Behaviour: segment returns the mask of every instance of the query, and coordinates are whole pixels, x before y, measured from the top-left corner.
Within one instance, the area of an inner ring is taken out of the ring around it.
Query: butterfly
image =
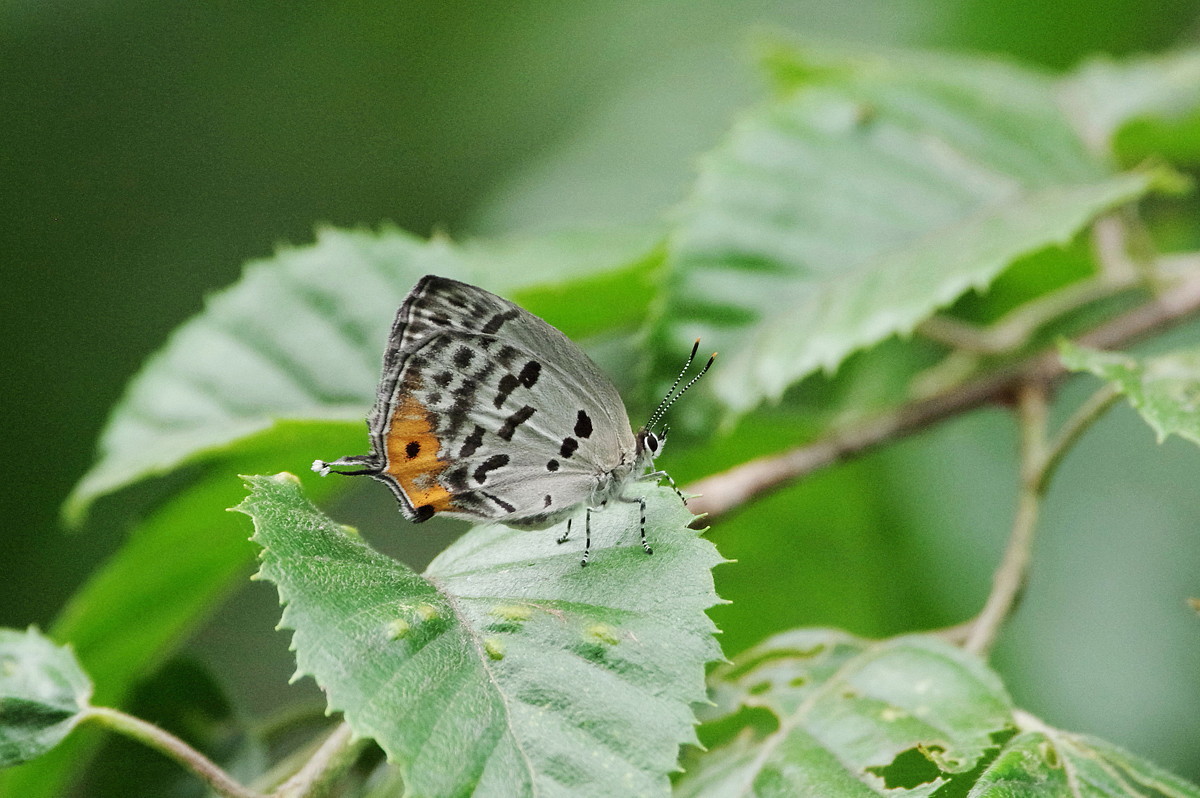
[[[679,391],[675,392],[695,357],[700,340],[647,426],[633,433],[623,402],[611,380],[577,345],[548,323],[510,301],[475,286],[429,274],[418,282],[399,308],[388,339],[376,402],[369,416],[370,453],[312,463],[314,472],[373,477],[391,488],[406,519],[420,523],[436,515],[532,528],[546,527],[567,517],[567,531],[557,542],[566,542],[574,515],[582,504],[586,509],[584,567],[590,558],[591,512],[612,500],[641,506],[641,543],[647,554],[653,553],[644,533],[646,500],[632,489],[641,480],[671,479],[665,472],[650,469],[665,443],[667,430],[652,431],[668,408],[710,368],[716,355]]]

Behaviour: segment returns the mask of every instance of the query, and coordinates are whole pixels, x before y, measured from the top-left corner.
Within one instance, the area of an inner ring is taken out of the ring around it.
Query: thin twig
[[[281,785],[272,795],[276,798],[313,798],[323,794],[330,784],[342,775],[353,763],[364,746],[370,742],[370,738],[356,738],[348,723],[340,723],[297,773]]]
[[[748,501],[817,470],[970,409],[1011,397],[1019,385],[1026,383],[1049,384],[1067,373],[1055,351],[1047,351],[924,399],[918,400],[870,419],[831,432],[824,438],[787,452],[754,460],[685,486],[684,492],[700,495],[688,502],[691,510],[714,518],[737,508]],[[1158,332],[1200,311],[1200,275],[1192,274],[1155,298],[1115,318],[1079,338],[1080,344],[1102,349],[1127,345],[1150,333]]]
[[[1021,474],[1017,508],[1007,549],[993,580],[993,588],[979,615],[968,623],[963,648],[981,656],[989,650],[1001,626],[1014,610],[1026,581],[1040,505],[1052,478],[1063,458],[1084,431],[1103,415],[1121,396],[1119,389],[1107,384],[1085,401],[1050,440],[1046,432],[1047,398],[1045,385],[1024,385],[1019,393],[1018,411],[1021,433]]]
[[[84,720],[94,720],[113,730],[137,740],[171,758],[201,778],[217,793],[228,798],[268,798],[264,794],[241,785],[216,764],[181,739],[153,724],[114,709],[103,707],[90,707],[84,716]]]
[[[1022,386],[1018,393],[1018,405],[1021,433],[1021,475],[1018,503],[1008,544],[1000,564],[993,578],[993,587],[982,610],[973,623],[963,648],[972,653],[984,656],[992,645],[1001,626],[1014,609],[1025,584],[1031,559],[1032,545],[1043,492],[1047,445],[1046,436],[1047,394],[1045,384],[1030,383]]]
[[[1070,449],[1081,434],[1120,399],[1122,395],[1121,390],[1112,383],[1106,383],[1088,398],[1063,425],[1047,449],[1045,462],[1040,473],[1041,483],[1037,486],[1040,491],[1044,491],[1063,457]]]

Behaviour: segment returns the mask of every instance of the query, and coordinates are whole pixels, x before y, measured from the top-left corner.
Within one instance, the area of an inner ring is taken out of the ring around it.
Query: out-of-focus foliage
[[[1196,166],[1195,54],[1122,60],[1120,53],[1169,45],[1197,14],[1184,3],[985,8],[961,4],[863,3],[842,12],[781,3],[611,4],[604,8],[453,9],[434,4],[353,11],[175,9],[134,2],[47,11],[29,3],[0,11],[8,72],[0,165],[14,296],[21,298],[8,339],[27,343],[10,362],[17,395],[9,439],[26,477],[6,501],[6,561],[24,578],[0,584],[0,622],[47,621],[99,559],[137,531],[58,616],[55,637],[73,641],[105,701],[119,701],[211,615],[246,573],[253,550],[227,508],[241,495],[230,474],[300,470],[316,455],[359,449],[382,331],[408,283],[392,272],[372,287],[353,273],[382,252],[400,269],[447,271],[504,292],[587,344],[637,406],[650,390],[637,329],[674,302],[662,288],[693,290],[670,271],[687,262],[689,212],[663,213],[688,195],[694,156],[725,141],[705,163],[721,165],[753,122],[794,121],[787,109],[821,100],[801,93],[758,109],[730,136],[732,114],[764,101],[745,53],[756,22],[784,24],[807,35],[998,49],[1054,67],[1108,50],[1062,79],[1006,64],[1001,96],[1020,95],[1051,116],[1054,102],[1082,135],[1081,165],[1104,188],[1069,214],[1053,202],[988,259],[962,264],[945,240],[904,239],[941,253],[934,280],[884,324],[856,304],[833,355],[777,345],[725,349],[712,381],[729,397],[785,394],[784,404],[748,416],[715,442],[701,393],[677,414],[681,431],[662,463],[681,482],[809,438],[860,413],[990,366],[979,358],[957,373],[925,371],[943,352],[929,342],[889,339],[969,289],[996,280],[994,296],[961,295],[955,311],[1019,304],[1095,270],[1086,236],[1063,243],[1110,205],[1143,192],[1146,157],[1186,170]],[[1069,457],[1047,509],[1043,547],[1023,610],[1002,644],[996,665],[1019,704],[1060,726],[1098,733],[1194,778],[1200,697],[1181,663],[1200,657],[1180,596],[1196,591],[1176,569],[1200,516],[1186,489],[1199,458],[1179,444],[1157,451],[1120,415]],[[864,634],[889,634],[961,620],[978,605],[1007,524],[1013,474],[1010,430],[989,417],[967,419],[761,500],[709,533],[736,565],[717,570],[718,590],[734,604],[714,610],[729,655],[780,629],[826,623]],[[57,534],[56,506],[88,465],[92,442],[121,385],[208,290],[233,283],[240,263],[283,237],[308,242],[314,222],[375,224],[385,218],[411,231],[513,231],[587,222],[632,224],[618,235],[460,244],[390,231],[323,232],[315,247],[291,247],[208,304],[149,365],[106,436],[102,459],[72,505],[123,486],[96,506],[83,537]],[[973,74],[967,62],[912,94],[894,93],[912,71],[871,78],[830,69],[812,85],[867,98],[849,127],[866,137],[938,128],[954,85]],[[1200,231],[1186,201],[1162,197],[1144,205],[1148,240],[1200,247]],[[795,193],[774,193],[754,188],[769,199],[745,228],[779,223]],[[783,125],[785,142],[833,169],[819,137],[796,148],[803,125]],[[1022,118],[1026,103],[991,108],[984,135]],[[840,161],[870,182],[878,146]],[[769,354],[768,389],[735,376]],[[54,754],[63,774],[88,740],[74,736]],[[231,605],[205,635],[247,626],[235,609]],[[265,701],[258,680],[232,685],[236,701]],[[246,656],[208,646],[200,653],[219,669]],[[837,376],[804,376],[815,362],[842,362]],[[385,497],[372,528],[399,527]],[[655,337],[655,357],[666,363],[680,342]],[[813,338],[811,316],[777,322]],[[1075,148],[1059,119],[1038,128]],[[758,297],[764,306],[790,295],[792,283]],[[1026,183],[1062,177],[1050,167],[1025,174]],[[737,338],[738,330],[712,328],[706,339]],[[735,302],[741,280],[717,293]],[[892,211],[924,208],[910,196]],[[880,232],[855,225],[865,243]]]

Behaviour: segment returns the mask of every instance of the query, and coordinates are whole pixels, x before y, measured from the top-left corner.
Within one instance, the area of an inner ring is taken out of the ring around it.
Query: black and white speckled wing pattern
[[[440,512],[447,515],[518,522],[552,517],[586,500],[604,475],[634,458],[636,445],[621,398],[607,376],[572,342],[555,328],[509,301],[473,286],[432,275],[419,281],[398,312],[385,356],[379,395],[370,418],[372,454],[357,460],[381,467],[380,479],[390,485],[409,519],[420,521]]]
[[[383,441],[377,438],[397,399],[397,381],[405,359],[436,333],[448,330],[495,336],[538,354],[541,359],[569,366],[575,379],[594,394],[598,407],[604,408],[607,428],[619,428],[631,440],[630,424],[622,401],[611,381],[579,347],[554,327],[508,300],[472,285],[434,275],[426,275],[414,286],[397,312],[385,351],[381,382],[369,422],[377,449],[382,451]]]
[[[437,335],[404,362],[398,384],[424,408],[439,443],[439,460],[446,464],[436,479],[451,495],[446,514],[516,521],[556,515],[585,501],[604,475],[634,458],[635,443],[626,421],[623,431],[609,426],[605,408],[597,404],[593,385],[579,382],[573,361],[563,366],[535,352],[497,337],[446,331]]]

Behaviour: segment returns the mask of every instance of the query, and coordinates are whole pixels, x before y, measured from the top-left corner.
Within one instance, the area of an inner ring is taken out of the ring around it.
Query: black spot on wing
[[[560,455],[565,458],[570,458],[578,448],[578,442],[575,438],[567,437],[563,439],[560,449]]]
[[[552,496],[548,494],[544,496],[544,507],[549,508],[552,503]]]
[[[436,513],[431,504],[424,504],[414,508],[414,513],[413,522],[418,523],[428,520]]]
[[[461,346],[454,352],[453,361],[456,367],[463,369],[469,367],[474,357],[474,354],[471,349],[465,346]]]
[[[536,383],[539,377],[541,369],[541,363],[530,359],[524,366],[518,376],[519,382],[527,388],[532,388]]]
[[[467,480],[468,474],[468,467],[464,465],[449,469],[440,477],[440,481],[448,488],[456,494],[469,491],[470,487]]]
[[[452,438],[466,422],[471,410],[475,405],[475,395],[479,386],[478,381],[468,378],[457,388],[453,391],[454,401],[446,416],[448,424],[444,433]]]
[[[407,459],[412,459],[417,457],[421,450],[421,446],[419,441],[413,440],[406,445],[405,452]]]
[[[509,345],[503,345],[500,349],[496,356],[496,362],[504,368],[509,368],[515,358],[519,354],[519,350]]]
[[[433,377],[433,382],[441,388],[446,388],[453,380],[453,374],[448,371],[443,371]]]
[[[511,441],[514,434],[517,428],[528,420],[536,411],[532,406],[525,405],[507,418],[497,433],[500,438],[506,441]]]
[[[559,469],[560,465],[558,461],[554,459],[552,459],[547,462],[546,467],[548,471],[553,472],[557,471]]]
[[[459,458],[465,458],[471,456],[478,448],[482,443],[485,432],[484,428],[476,424],[474,429],[470,435],[465,439],[459,453]]]
[[[486,481],[488,472],[502,467],[508,464],[509,460],[508,455],[502,454],[494,454],[476,468],[472,476],[477,483],[482,484]]]
[[[498,409],[501,407],[515,388],[519,386],[520,382],[519,378],[507,372],[499,381],[498,390],[497,394],[493,401],[494,407]]]
[[[512,320],[520,316],[520,312],[516,309],[510,309],[496,314],[489,319],[481,329],[480,332],[485,335],[495,335],[507,321]]]
[[[593,431],[593,427],[591,419],[583,409],[578,411],[576,423],[574,428],[574,432],[577,437],[585,439],[590,437]]]

